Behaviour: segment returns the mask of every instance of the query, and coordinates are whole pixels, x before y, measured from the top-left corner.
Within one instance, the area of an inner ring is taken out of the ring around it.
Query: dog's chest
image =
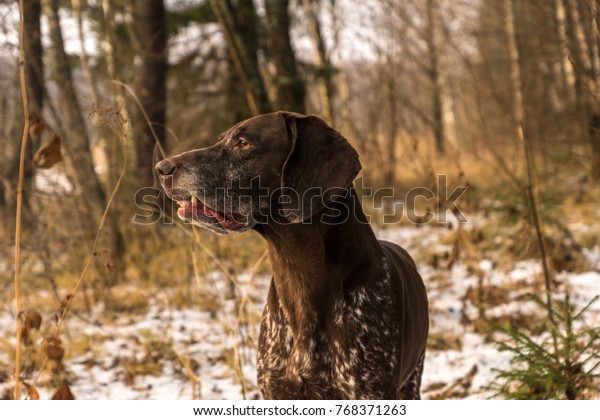
[[[261,325],[258,354],[258,382],[265,398],[284,398],[371,399],[394,398],[400,385],[397,381],[398,318],[392,301],[389,278],[382,278],[375,287],[360,287],[335,303],[331,310],[331,322],[325,330],[295,339],[279,303],[270,301],[265,308]]]

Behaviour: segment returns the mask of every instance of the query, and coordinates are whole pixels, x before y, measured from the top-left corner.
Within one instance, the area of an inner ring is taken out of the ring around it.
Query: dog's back
[[[401,340],[402,358],[400,378],[401,382],[409,381],[415,366],[419,365],[419,360],[424,353],[429,326],[428,307],[428,301],[425,286],[413,260],[405,249],[396,244],[386,241],[379,241],[391,266],[390,271],[396,299],[395,305],[400,311],[402,326],[398,339]]]

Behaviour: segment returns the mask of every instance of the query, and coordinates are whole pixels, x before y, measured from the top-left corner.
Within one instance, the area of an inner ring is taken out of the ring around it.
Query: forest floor
[[[270,280],[268,273],[237,275],[235,288],[221,271],[215,270],[187,286],[200,302],[196,305],[179,305],[174,302],[174,291],[168,287],[151,287],[132,284],[118,286],[114,293],[141,302],[136,311],[112,312],[99,307],[86,314],[68,316],[62,334],[66,376],[77,399],[255,399],[261,397],[256,385],[255,346],[259,321]],[[424,398],[489,398],[493,394],[485,388],[493,382],[496,369],[509,368],[510,355],[499,351],[496,344],[489,339],[495,335],[493,325],[517,324],[530,331],[532,337],[540,337],[545,311],[527,297],[528,293],[543,294],[543,278],[539,261],[532,258],[515,258],[515,248],[524,256],[522,231],[515,227],[504,227],[492,216],[468,216],[469,222],[461,226],[403,225],[377,229],[378,236],[404,246],[415,258],[428,289],[430,303],[431,327],[422,389]],[[600,246],[595,241],[592,247],[580,249],[576,255],[565,255],[555,264],[565,263],[554,279],[558,298],[569,292],[573,303],[580,308],[600,293]],[[10,386],[13,362],[15,316],[12,302],[3,302],[0,307],[0,382],[5,389]],[[52,373],[41,374],[36,386],[42,399],[50,398],[56,385]],[[599,232],[600,226],[582,223],[575,218],[564,221],[577,239],[592,231]],[[31,366],[39,366],[40,352],[25,350],[25,376],[34,379],[37,371]],[[586,313],[585,324],[600,325],[600,301],[596,301]],[[41,334],[35,331],[33,342],[41,341]],[[46,319],[52,314],[41,313]]]

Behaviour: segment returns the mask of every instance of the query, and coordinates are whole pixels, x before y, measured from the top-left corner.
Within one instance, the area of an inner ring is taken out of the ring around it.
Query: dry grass
[[[93,253],[78,234],[77,196],[44,194],[38,197],[43,209],[37,231],[28,231],[24,241],[23,275],[28,281],[23,284],[23,308],[40,312],[43,318],[40,330],[30,329],[28,341],[24,346],[23,378],[31,387],[52,385],[64,394],[64,385],[69,381],[68,360],[84,357],[91,369],[98,362],[93,349],[107,339],[100,334],[91,341],[90,336],[67,328],[58,337],[56,320],[63,318],[67,308],[72,316],[84,323],[100,327],[124,322],[147,313],[150,302],[162,301],[165,308],[192,308],[204,311],[217,321],[231,345],[220,357],[231,369],[223,374],[231,376],[251,396],[253,384],[246,383],[242,370],[252,360],[248,350],[255,347],[260,313],[250,308],[257,296],[255,277],[270,272],[264,243],[257,234],[221,236],[179,224],[143,226],[131,224],[129,212],[120,212],[122,229],[128,241],[125,259],[128,267],[124,278],[117,280],[107,299],[96,290],[102,276],[98,269],[110,272],[108,254],[100,247]],[[449,274],[456,263],[464,264],[470,275],[481,276],[480,286],[469,289],[461,304],[480,309],[477,317],[465,317],[465,326],[485,336],[493,333],[492,325],[526,325],[533,334],[538,333],[541,320],[524,313],[512,313],[500,316],[488,315],[486,311],[507,303],[518,293],[542,290],[543,281],[505,283],[502,287],[488,284],[478,265],[483,260],[490,260],[498,270],[509,270],[516,262],[536,255],[526,208],[518,199],[521,195],[486,159],[465,155],[456,161],[431,161],[430,168],[433,172],[417,171],[405,166],[398,166],[399,192],[421,185],[435,189],[435,174],[446,173],[450,192],[456,186],[469,185],[470,189],[460,202],[463,213],[476,216],[476,222],[458,230],[440,224],[441,239],[435,246],[417,244],[413,254],[420,265],[431,267],[427,281],[440,292],[452,286]],[[587,182],[583,196],[570,195],[571,184],[560,185],[550,181],[543,185],[541,196],[552,190],[547,201],[542,200],[542,215],[550,226],[547,239],[554,269],[575,272],[589,269],[580,248],[600,246],[600,228],[595,203],[600,196],[600,189]],[[199,363],[211,363],[190,358],[185,348],[176,348],[167,335],[149,331],[147,335],[136,337],[137,351],[120,358],[114,368],[124,372],[119,380],[135,387],[136,379],[148,375],[161,375],[168,366],[188,380],[194,396],[202,397],[203,378],[197,375]],[[428,347],[434,351],[462,350],[462,338],[452,333],[433,333]],[[468,391],[468,377],[460,383],[440,385],[439,397],[459,396]],[[132,192],[126,184],[115,202],[121,208],[131,206]],[[212,280],[216,272],[229,279],[226,289],[215,289]],[[367,199],[363,206],[372,214],[374,224],[380,224],[381,212],[371,210],[374,204]],[[0,349],[10,350],[8,337],[0,337]],[[43,337],[61,340],[40,348]],[[60,353],[62,348],[62,355],[44,365],[45,358]],[[56,224],[54,220],[74,220],[77,224]],[[88,258],[89,272],[79,272]],[[427,203],[420,203],[419,211],[427,210]],[[0,375],[6,375],[7,367],[0,366]],[[563,229],[569,225],[572,237]],[[230,304],[236,305],[233,313],[228,309]],[[9,281],[4,273],[0,279]],[[403,218],[400,225],[410,222]]]

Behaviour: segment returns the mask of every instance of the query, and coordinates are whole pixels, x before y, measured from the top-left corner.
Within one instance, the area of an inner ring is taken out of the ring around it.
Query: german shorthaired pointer
[[[377,240],[357,199],[351,183],[361,168],[357,153],[341,135],[317,117],[285,112],[276,112],[255,117],[239,123],[221,135],[214,146],[173,156],[158,163],[156,169],[165,190],[179,204],[178,217],[221,234],[255,230],[267,240],[273,276],[261,324],[258,348],[258,383],[264,397],[270,399],[418,399],[428,332],[428,303],[424,285],[413,261],[406,251],[397,245]]]

